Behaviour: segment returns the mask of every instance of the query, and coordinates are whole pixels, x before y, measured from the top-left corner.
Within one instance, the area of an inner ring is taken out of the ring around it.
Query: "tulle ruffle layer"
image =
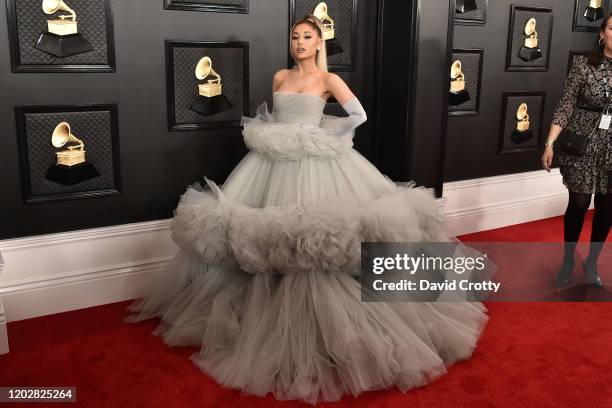
[[[244,272],[257,273],[276,273],[323,272],[359,275],[361,257],[360,242],[444,242],[450,240],[442,227],[440,213],[430,190],[425,188],[396,186],[394,191],[374,200],[363,202],[353,195],[347,193],[332,200],[261,208],[252,208],[225,196],[221,189],[212,181],[207,178],[205,188],[198,184],[188,187],[187,191],[182,195],[172,223],[172,237],[182,249],[197,256],[204,263],[235,262]]]
[[[344,274],[332,274],[309,271],[297,274],[250,274],[223,264],[205,264],[189,253],[181,251],[162,273],[157,289],[150,297],[133,303],[128,310],[139,313],[125,320],[132,322],[159,316],[163,321],[155,332],[170,346],[192,345],[201,349],[190,357],[197,366],[224,387],[239,389],[246,393],[262,396],[271,391],[278,400],[300,400],[313,404],[322,401],[336,401],[344,394],[350,393],[356,396],[362,392],[396,386],[403,391],[426,384],[444,374],[452,363],[471,356],[488,318],[482,303],[361,303],[360,298],[360,284],[355,278]]]
[[[296,160],[306,157],[335,157],[344,152],[350,151],[353,146],[354,131],[336,135],[328,130],[334,126],[334,122],[344,119],[330,115],[323,115],[320,125],[297,123],[284,123],[276,121],[273,114],[268,111],[267,103],[263,102],[257,109],[257,115],[253,118],[243,116],[241,122],[245,144],[250,150],[264,155],[273,160]]]

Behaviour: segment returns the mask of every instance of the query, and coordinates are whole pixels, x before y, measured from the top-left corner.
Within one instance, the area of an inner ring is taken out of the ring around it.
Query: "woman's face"
[[[608,18],[606,25],[603,31],[600,32],[600,38],[603,39],[604,45],[606,49],[610,52],[612,52],[612,18]]]
[[[322,46],[322,38],[318,35],[318,31],[309,24],[305,23],[301,23],[295,27],[291,35],[291,46],[292,54],[295,60],[304,60],[315,57],[317,52],[317,48]]]

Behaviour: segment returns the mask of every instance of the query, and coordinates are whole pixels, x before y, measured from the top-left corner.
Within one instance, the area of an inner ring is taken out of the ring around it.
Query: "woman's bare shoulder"
[[[323,78],[328,85],[334,85],[343,84],[344,82],[342,78],[338,75],[336,73],[330,72],[325,72],[321,74],[323,74]]]
[[[275,73],[273,78],[275,81],[278,80],[282,81],[284,79],[288,76],[291,70],[289,69],[284,69],[286,68],[278,70],[276,73]]]

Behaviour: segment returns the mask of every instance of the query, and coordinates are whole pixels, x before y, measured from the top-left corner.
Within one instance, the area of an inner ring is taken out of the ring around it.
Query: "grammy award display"
[[[466,89],[465,77],[462,71],[462,65],[460,60],[455,60],[451,66],[450,73],[451,83],[450,81],[449,103],[451,106],[455,106],[460,105],[471,99],[470,96]]]
[[[120,194],[120,163],[117,104],[102,104],[97,105],[32,105],[15,107],[17,134],[20,157],[22,190],[25,203],[37,203],[61,200],[85,198]]]
[[[610,11],[611,0],[573,0],[575,4],[573,20],[572,31],[577,32],[598,32],[602,20]]]
[[[525,61],[532,61],[542,57],[542,52],[538,45],[538,34],[536,30],[537,22],[535,18],[530,18],[525,26],[524,31],[525,35],[527,36],[524,41],[524,45],[520,49],[519,53],[519,57]]]
[[[588,21],[593,22],[602,19],[604,16],[604,10],[602,6],[602,0],[589,0],[589,4],[584,13],[584,16]]]
[[[54,147],[59,148],[65,147],[67,148],[56,153],[57,159],[57,163],[49,168],[47,175],[47,179],[64,185],[73,185],[99,176],[100,175],[96,168],[90,163],[86,162],[84,145],[83,141],[71,133],[70,123],[62,122],[55,127],[51,137],[51,142]]]
[[[222,42],[206,41],[181,41],[165,40],[168,131],[182,131],[239,127],[241,122],[241,117],[248,114],[249,102],[248,43],[235,41]]]
[[[115,72],[114,32],[111,5],[111,0],[6,0],[12,72]]]
[[[468,48],[453,48],[450,61],[452,61],[449,74],[450,80],[449,88],[448,113],[449,116],[462,116],[477,115],[479,112],[480,96],[480,92],[482,77],[484,54],[484,49]]]
[[[475,0],[456,0],[456,13],[462,14],[474,11],[478,8],[476,3]]]
[[[454,12],[454,17],[453,21],[455,25],[484,26],[486,22],[487,9],[488,5],[488,0],[456,0],[456,6]]]
[[[190,105],[189,109],[206,116],[215,114],[226,111],[232,108],[232,104],[222,92],[221,76],[212,68],[212,61],[210,57],[206,56],[199,60],[195,69],[196,79],[206,81],[198,85],[198,94],[194,96]]]
[[[518,144],[524,143],[525,142],[533,137],[533,133],[530,129],[530,124],[528,110],[528,105],[525,103],[521,103],[518,108],[516,114],[516,119],[518,120],[516,124],[516,129],[512,132],[511,136],[511,140]]]
[[[343,52],[343,49],[339,42],[335,37],[334,20],[328,15],[328,5],[324,2],[320,2],[315,8],[312,13],[315,16],[322,22],[324,28],[323,32],[323,36],[325,41],[327,55],[329,56],[341,53]]]
[[[499,134],[499,153],[504,154],[509,154],[530,151],[538,151],[540,147],[540,139],[543,133],[542,128],[544,121],[543,117],[544,109],[544,100],[545,94],[542,92],[519,92],[503,92],[502,103],[501,128]]]
[[[56,18],[47,21],[48,32],[42,33],[36,44],[36,48],[43,51],[61,58],[72,55],[88,52],[93,50],[92,46],[85,38],[82,34],[78,33],[76,15],[75,11],[68,6],[63,0],[43,0],[42,5],[42,9],[46,14],[51,15],[60,12]],[[61,14],[65,12],[70,14]]]
[[[510,19],[506,57],[506,71],[548,71],[550,56],[550,52],[554,39],[552,35],[554,15],[552,8],[536,7],[528,7],[511,5]]]

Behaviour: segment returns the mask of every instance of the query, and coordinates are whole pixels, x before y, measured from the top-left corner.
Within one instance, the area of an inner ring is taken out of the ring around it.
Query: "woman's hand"
[[[543,168],[547,170],[547,172],[550,172],[553,158],[554,155],[552,146],[547,145],[545,148],[544,152],[542,155],[541,160]]]

